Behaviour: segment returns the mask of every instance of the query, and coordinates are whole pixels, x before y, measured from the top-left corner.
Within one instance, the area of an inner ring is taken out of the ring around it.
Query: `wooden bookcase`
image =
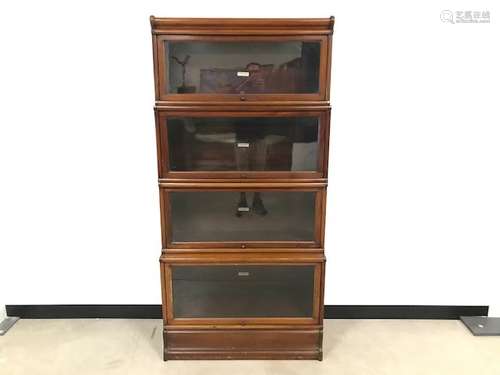
[[[330,119],[329,89],[330,85],[331,43],[334,19],[217,19],[151,18],[156,96],[155,110],[161,218],[162,252],[160,259],[164,330],[164,359],[322,359],[323,299],[325,269],[324,238]]]

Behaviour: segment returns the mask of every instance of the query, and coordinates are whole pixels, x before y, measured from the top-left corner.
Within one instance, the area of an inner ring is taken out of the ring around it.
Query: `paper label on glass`
[[[237,210],[241,212],[249,212],[250,208],[249,210],[249,207],[238,207],[238,208]]]
[[[237,143],[237,147],[242,148],[247,148],[249,147],[249,143]]]
[[[249,72],[245,71],[238,71],[237,74],[237,76],[242,77],[249,77]]]

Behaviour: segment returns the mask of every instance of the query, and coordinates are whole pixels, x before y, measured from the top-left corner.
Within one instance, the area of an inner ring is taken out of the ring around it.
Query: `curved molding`
[[[194,18],[158,18],[151,15],[150,20],[153,34],[224,35],[265,35],[269,34],[276,35],[332,34],[334,23],[334,17],[324,18],[268,19],[215,18],[214,19]]]

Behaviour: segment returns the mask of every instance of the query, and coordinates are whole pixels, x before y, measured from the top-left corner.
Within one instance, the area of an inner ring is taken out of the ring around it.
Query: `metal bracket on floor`
[[[474,336],[500,336],[500,318],[496,317],[478,316],[461,316],[460,319],[462,322],[470,331]]]
[[[20,318],[18,317],[7,317],[1,322],[0,323],[0,336],[2,336],[6,334],[14,325]]]

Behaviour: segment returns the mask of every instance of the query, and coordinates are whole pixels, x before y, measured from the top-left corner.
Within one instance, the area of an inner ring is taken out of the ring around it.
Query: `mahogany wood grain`
[[[285,263],[290,264],[299,263],[321,263],[325,261],[324,252],[311,252],[304,248],[299,252],[290,252],[283,249],[279,252],[268,253],[265,249],[255,249],[251,251],[242,251],[227,253],[228,252],[220,253],[201,251],[197,253],[193,253],[177,252],[179,253],[168,252],[161,255],[160,262],[172,264],[175,263],[184,263],[189,264],[199,262],[204,264],[215,263],[231,263],[235,264],[256,262],[261,263]]]
[[[169,328],[164,333],[165,340],[164,359],[170,359],[321,359],[321,348],[317,347],[320,339],[320,329],[311,329],[303,327],[299,329],[228,329],[224,330],[216,329],[206,330]]]
[[[223,31],[231,32],[237,35],[251,35],[255,32],[261,31],[266,31],[274,35],[281,30],[293,35],[297,35],[303,33],[314,33],[325,32],[329,34],[333,33],[334,20],[334,16],[322,19],[316,18],[290,18],[286,19],[274,18],[170,18],[166,18],[151,16],[150,21],[153,34],[159,33],[166,34],[172,33],[188,35],[199,33]]]
[[[301,112],[330,110],[330,106],[328,102],[322,101],[295,101],[291,102],[275,101],[266,100],[265,102],[241,103],[242,102],[227,102],[213,100],[209,102],[195,101],[183,101],[183,103],[159,101],[155,104],[154,111],[189,111],[190,113],[220,111],[218,112],[235,111],[241,112],[250,111],[267,111],[271,110],[287,112],[288,111]]]

